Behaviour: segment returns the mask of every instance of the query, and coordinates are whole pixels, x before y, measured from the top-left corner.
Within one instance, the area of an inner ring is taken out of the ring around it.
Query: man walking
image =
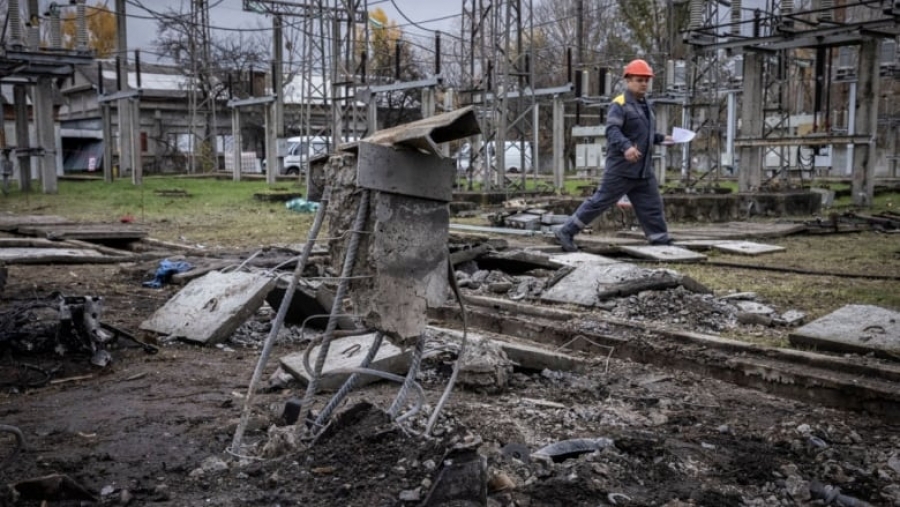
[[[627,92],[616,97],[609,106],[606,131],[607,143],[606,165],[601,185],[593,195],[584,201],[563,226],[554,233],[564,252],[578,251],[573,237],[626,194],[629,199],[650,245],[671,245],[663,210],[663,205],[656,178],[652,169],[652,152],[654,144],[672,143],[671,137],[656,132],[655,117],[651,105],[646,98],[650,80],[654,75],[651,67],[645,60],[636,59],[626,65],[624,71]]]

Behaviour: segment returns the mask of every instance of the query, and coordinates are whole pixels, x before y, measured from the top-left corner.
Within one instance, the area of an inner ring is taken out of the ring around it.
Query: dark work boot
[[[578,251],[578,247],[574,244],[574,235],[581,231],[576,226],[570,222],[568,222],[554,232],[555,236],[563,251],[566,252],[574,252]]]

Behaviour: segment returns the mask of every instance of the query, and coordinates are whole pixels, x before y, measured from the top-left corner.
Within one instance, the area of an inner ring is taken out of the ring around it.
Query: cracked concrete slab
[[[599,264],[610,264],[622,262],[619,260],[595,254],[584,252],[572,252],[553,255],[550,255],[550,261],[565,266],[577,267],[582,264],[588,263]]]
[[[870,305],[847,305],[834,312],[801,327],[790,334],[789,339],[792,344],[815,347],[819,349],[846,352],[855,352],[863,354],[873,352],[877,354],[896,358],[900,353],[900,312]]]
[[[274,278],[254,273],[241,272],[223,273],[214,271],[189,283],[169,300],[149,318],[140,325],[141,329],[204,344],[213,344],[223,341],[260,308],[275,282]]]
[[[713,249],[728,253],[732,253],[753,256],[786,251],[785,247],[749,241],[725,240],[686,240],[676,242],[676,246],[694,249]]]
[[[375,333],[334,339],[330,344],[319,386],[322,390],[331,391],[339,389],[350,375],[350,373],[335,373],[336,371],[348,368],[358,368],[370,349],[375,337]],[[369,368],[372,369],[401,375],[406,373],[410,365],[410,354],[402,350],[385,339],[379,349]],[[301,383],[308,384],[310,377],[303,361],[304,353],[300,352],[280,358],[280,365]],[[377,376],[361,375],[357,385],[361,386],[380,380]],[[309,356],[310,366],[314,367],[321,346],[315,346]]]
[[[620,262],[611,264],[603,264],[585,263],[578,266],[554,285],[542,293],[541,300],[548,303],[576,304],[589,307],[596,306],[607,298],[601,298],[601,294],[615,293],[621,290],[625,290],[637,283],[644,282],[662,272],[662,270],[647,269],[628,263]]]
[[[619,250],[635,257],[661,261],[698,262],[706,260],[707,256],[678,246],[670,245],[672,246],[662,245],[658,246],[650,245],[645,245],[641,246],[620,246]]]

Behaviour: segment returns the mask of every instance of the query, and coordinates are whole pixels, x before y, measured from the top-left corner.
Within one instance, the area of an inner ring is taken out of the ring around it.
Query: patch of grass
[[[253,194],[272,191],[265,181],[257,180],[236,182],[229,180],[209,178],[147,177],[142,186],[136,186],[126,179],[120,179],[110,184],[100,181],[60,181],[58,194],[48,195],[38,192],[27,194],[16,192],[0,198],[4,210],[22,214],[60,215],[72,220],[86,222],[117,222],[125,216],[133,217],[135,223],[147,226],[152,237],[164,240],[185,242],[213,247],[280,245],[304,242],[314,216],[290,211],[280,202],[263,202],[253,198]],[[293,183],[279,183],[279,187],[306,193],[304,188]],[[183,191],[188,196],[160,194],[155,191]]]
[[[766,243],[784,246],[787,251],[752,257],[708,251],[710,263],[672,265],[671,268],[696,279],[720,294],[732,291],[751,291],[760,295],[762,302],[772,304],[780,312],[792,309],[806,312],[809,320],[818,318],[849,304],[869,304],[900,311],[900,282],[893,280],[879,280],[854,277],[832,276],[827,274],[900,275],[900,235],[871,232],[831,235],[801,235],[761,241]],[[774,270],[747,269],[713,265],[718,261],[749,266],[770,267]],[[804,274],[776,271],[781,268],[814,271],[823,275]],[[775,343],[762,341],[767,344],[786,345],[786,339],[775,337]],[[737,338],[753,341],[752,337],[741,336]]]

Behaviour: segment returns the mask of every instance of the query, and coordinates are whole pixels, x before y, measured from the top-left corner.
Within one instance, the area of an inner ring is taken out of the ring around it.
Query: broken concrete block
[[[747,241],[727,241],[713,244],[712,248],[723,252],[755,256],[759,255],[786,251],[786,248],[779,246]]]
[[[490,342],[500,347],[506,358],[520,368],[536,371],[542,371],[546,369],[557,371],[581,372],[588,366],[584,360],[563,353],[559,353],[539,346],[519,342],[492,340],[481,334],[469,332],[466,339],[476,342]],[[457,330],[430,326],[427,330],[436,338],[447,337],[458,343],[461,339],[463,333]],[[477,351],[477,345],[473,348]]]
[[[266,296],[274,284],[274,278],[255,273],[237,272],[227,273],[211,272],[201,278],[191,281],[148,319],[141,324],[141,329],[204,344],[215,344],[226,339],[242,324],[262,306]]]
[[[577,266],[584,263],[607,264],[619,263],[619,260],[590,253],[584,252],[574,252],[570,253],[566,253],[553,255],[550,256],[550,261],[564,266]]]
[[[464,358],[461,363],[458,381],[461,386],[477,389],[486,389],[493,391],[504,389],[508,384],[509,375],[512,371],[512,363],[508,358],[499,343],[489,340],[470,340],[467,345]]]
[[[870,352],[895,358],[900,354],[900,312],[869,305],[847,305],[794,331],[789,337],[791,344],[815,347],[824,350],[851,352],[865,354]]]
[[[504,225],[511,228],[529,230],[535,231],[540,229],[541,221],[540,215],[526,214],[519,214],[507,217],[504,221]]]
[[[792,327],[802,324],[806,318],[806,313],[795,310],[789,310],[774,319],[774,323],[778,325]]]
[[[774,309],[765,305],[753,301],[739,300],[732,303],[742,312],[771,316],[775,313]]]
[[[330,391],[339,389],[350,375],[349,373],[329,373],[342,369],[359,367],[374,341],[375,333],[334,339],[330,344],[319,385],[321,390]],[[410,354],[395,346],[385,339],[369,367],[376,370],[403,375],[408,371],[410,364]],[[304,352],[287,355],[280,359],[281,366],[303,384],[308,384],[311,378],[303,363]],[[310,367],[314,369],[320,348],[317,344],[309,355]],[[381,379],[378,377],[362,375],[356,385],[361,386]]]
[[[681,276],[667,271],[643,268],[629,263],[604,264],[582,264],[560,280],[541,295],[542,301],[552,303],[577,304],[584,306],[596,306],[606,299],[634,294],[646,290],[659,290],[681,286]]]

